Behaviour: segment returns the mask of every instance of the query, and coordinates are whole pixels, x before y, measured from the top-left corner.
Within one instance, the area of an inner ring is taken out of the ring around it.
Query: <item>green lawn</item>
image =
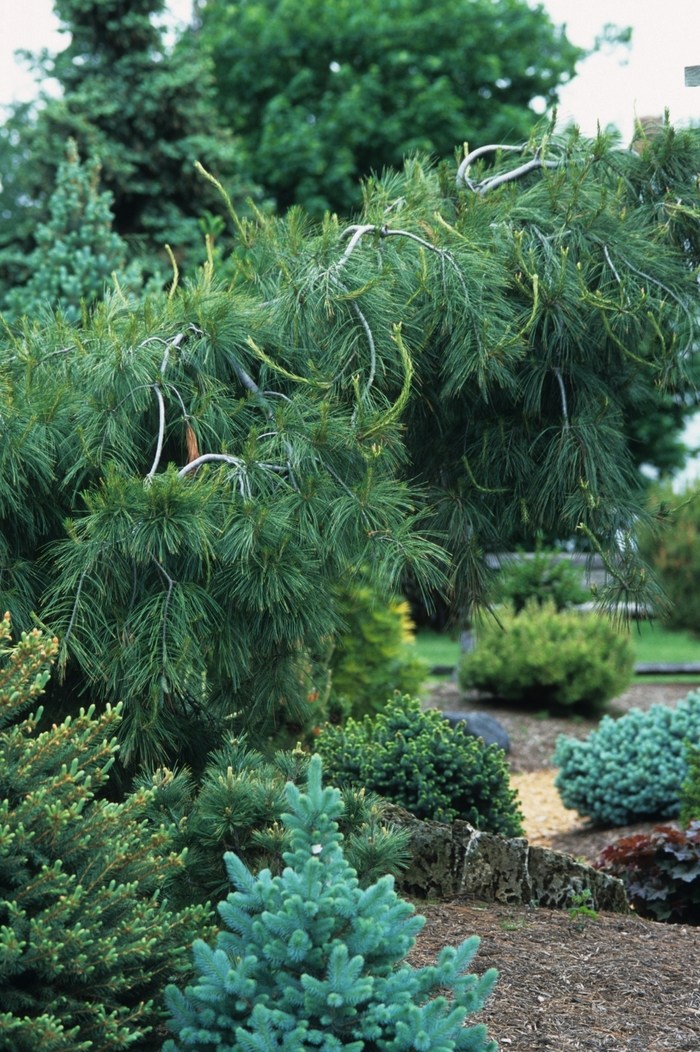
[[[636,652],[636,662],[700,662],[700,640],[693,638],[688,632],[670,631],[657,624],[642,623],[638,630],[635,625],[630,629]],[[458,662],[460,650],[458,639],[423,628],[416,634],[416,654],[430,665],[453,665]],[[658,682],[700,682],[700,676],[673,676],[639,676],[634,679]]]

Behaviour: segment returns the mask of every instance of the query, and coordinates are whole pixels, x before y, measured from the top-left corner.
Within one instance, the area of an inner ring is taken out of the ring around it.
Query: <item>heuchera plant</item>
[[[684,831],[670,826],[657,826],[651,834],[639,834],[622,838],[605,848],[596,864],[597,868],[622,879],[625,884],[630,904],[640,915],[658,920],[700,926],[700,819],[690,823]]]

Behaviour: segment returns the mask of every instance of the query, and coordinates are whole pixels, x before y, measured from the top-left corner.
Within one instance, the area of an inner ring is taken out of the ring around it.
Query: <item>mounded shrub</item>
[[[595,867],[623,880],[630,903],[640,916],[673,923],[700,925],[700,821],[694,821],[683,831],[667,826],[657,826],[650,835],[640,834],[620,839],[604,849]]]
[[[141,822],[147,795],[140,791],[119,804],[95,798],[114,760],[119,711],[109,708],[97,718],[92,707],[38,734],[41,709],[22,719],[19,714],[43,692],[58,645],[37,631],[24,635],[12,649],[8,645],[10,628],[8,615],[0,624],[0,651],[6,659],[0,672],[0,1048],[20,1052],[110,1052],[118,1049],[151,1050],[159,1044],[151,1032],[163,1019],[161,992],[174,973],[189,971],[188,950],[193,938],[208,930],[210,911],[202,906],[174,912],[163,895],[184,865],[164,827],[150,833]]]
[[[495,583],[494,591],[497,602],[511,603],[517,616],[531,600],[536,600],[539,605],[549,602],[553,603],[557,611],[588,601],[591,597],[590,591],[582,587],[580,571],[561,553],[538,551],[531,555],[520,553],[516,556],[503,558]]]
[[[361,582],[354,582],[343,593],[337,607],[346,627],[338,637],[330,662],[333,693],[348,699],[350,714],[356,718],[374,714],[382,710],[394,691],[412,695],[418,692],[428,673],[428,666],[413,652],[414,626],[411,620],[409,603],[400,599],[385,600],[374,589]]]
[[[541,604],[532,599],[517,616],[512,608],[502,607],[498,609],[499,624],[484,619],[477,632],[478,646],[461,657],[458,673],[459,683],[465,689],[477,689],[491,693],[510,702],[544,709],[561,707],[577,711],[598,712],[612,698],[623,691],[633,677],[634,649],[629,637],[617,632],[602,615],[572,610],[557,611],[550,600]]]
[[[437,709],[422,711],[419,700],[395,695],[384,711],[373,718],[365,717],[363,721],[348,720],[344,727],[326,726],[317,740],[317,750],[323,758],[326,777],[335,785],[364,787],[405,808],[419,818],[450,822],[457,818],[467,821],[477,829],[509,836],[522,835],[522,827],[516,792],[509,788],[509,770],[503,750],[467,735],[460,724],[453,730]]]
[[[274,878],[266,869],[255,878],[236,854],[226,853],[226,866],[235,890],[218,907],[225,930],[220,932],[213,948],[199,940],[192,946],[198,980],[183,993],[172,984],[166,994],[176,1038],[166,1043],[163,1052],[227,1052],[262,1052],[266,1049],[292,1050],[405,1052],[496,1051],[483,1025],[465,1027],[465,1018],[482,1007],[498,976],[492,968],[479,979],[466,971],[478,948],[479,938],[470,937],[457,948],[444,948],[436,966],[414,969],[403,962],[424,922],[393,890],[393,877],[385,876],[363,892],[343,855],[337,823],[343,809],[338,790],[321,787],[321,761],[313,757],[306,794],[290,783],[285,790],[290,811],[283,819],[291,839],[284,872]]]
[[[284,852],[289,849],[291,835],[280,822],[286,804],[285,783],[305,782],[311,757],[299,747],[293,751],[277,751],[269,761],[242,739],[232,739],[211,755],[198,785],[187,770],[175,772],[162,768],[140,778],[136,784],[149,791],[146,813],[154,829],[171,823],[174,842],[178,849],[187,849],[184,870],[174,890],[182,902],[218,900],[229,891],[230,883],[222,856],[232,849],[254,873],[265,867],[278,874],[284,868]],[[387,873],[395,875],[409,864],[408,833],[391,827],[382,819],[387,803],[371,793],[347,787],[342,794],[343,810],[337,821],[345,839],[348,862],[357,872],[363,887]]]
[[[635,709],[615,720],[608,716],[603,717],[598,728],[583,741],[560,735],[553,761],[560,769],[555,782],[564,805],[602,825],[621,826],[645,819],[674,817],[679,814],[681,786],[687,773],[684,740],[700,740],[700,691],[690,694],[673,709],[660,704],[654,705],[646,712]]]

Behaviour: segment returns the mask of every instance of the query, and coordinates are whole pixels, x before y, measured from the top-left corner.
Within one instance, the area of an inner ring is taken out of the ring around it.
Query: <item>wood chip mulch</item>
[[[525,907],[454,903],[435,905],[417,904],[417,910],[428,920],[408,961],[416,967],[432,963],[443,946],[457,944],[476,933],[482,942],[470,970],[480,974],[490,967],[498,968],[499,978],[492,996],[480,1013],[469,1018],[469,1023],[483,1022],[503,1052],[565,1052],[580,1050],[615,1052],[700,1052],[700,929],[645,921],[633,915],[601,913],[595,918],[573,919],[565,912]]]

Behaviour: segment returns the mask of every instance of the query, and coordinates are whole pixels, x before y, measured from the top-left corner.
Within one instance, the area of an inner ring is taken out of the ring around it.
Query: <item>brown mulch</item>
[[[492,904],[417,905],[427,922],[409,959],[414,966],[433,963],[443,945],[456,945],[474,933],[482,940],[471,970],[481,975],[489,966],[497,968],[500,975],[493,994],[482,1011],[469,1018],[470,1023],[483,1022],[503,1052],[568,1052],[574,1050],[617,1052],[698,1052],[700,1048],[700,929],[642,921],[633,915],[599,914],[597,918],[571,919],[566,912],[522,907],[514,909]]]
[[[438,905],[416,904],[428,921],[410,958],[414,965],[432,963],[442,946],[456,944],[475,933],[482,941],[471,970],[480,974],[489,967],[497,967],[500,977],[490,1002],[469,1022],[484,1022],[503,1052],[567,1052],[573,1050],[616,1052],[700,1052],[700,928],[643,921],[639,916],[600,913],[596,918],[571,918],[567,912],[536,908],[459,902]],[[432,689],[430,703],[448,711],[487,710],[504,725],[511,739],[510,766],[520,793],[530,840],[592,862],[607,843],[632,832],[650,831],[657,822],[601,831],[562,807],[552,783],[556,773],[550,761],[559,733],[584,737],[597,726],[597,721],[545,718],[463,694],[454,683],[441,683]],[[608,709],[617,716],[634,706],[645,709],[658,700],[671,705],[693,688],[685,684],[640,684],[635,684]]]

